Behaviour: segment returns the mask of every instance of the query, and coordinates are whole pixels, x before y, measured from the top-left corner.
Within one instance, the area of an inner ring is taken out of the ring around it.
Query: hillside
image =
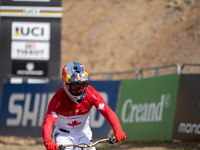
[[[177,63],[181,65],[184,63],[199,63],[200,53],[200,0],[96,0],[62,0],[63,10],[64,14],[62,20],[62,45],[61,68],[66,64],[72,61],[77,61],[82,63],[87,69],[89,73],[94,72],[105,72],[129,70],[135,69],[139,70],[145,67],[159,66]]]

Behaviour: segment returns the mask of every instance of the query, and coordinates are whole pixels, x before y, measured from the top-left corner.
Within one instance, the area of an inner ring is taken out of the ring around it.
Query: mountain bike
[[[58,146],[60,147],[57,149],[61,150],[64,150],[65,147],[69,147],[72,146],[81,148],[81,150],[97,150],[101,148],[101,147],[105,145],[96,146],[101,143],[114,144],[116,142],[116,138],[114,137],[111,138],[109,138],[101,139],[93,143],[89,144],[80,144],[82,145],[76,144],[72,144]]]

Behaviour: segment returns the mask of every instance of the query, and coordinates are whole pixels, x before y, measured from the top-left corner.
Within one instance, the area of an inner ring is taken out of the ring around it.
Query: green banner
[[[164,76],[149,78],[129,80],[122,80],[121,83],[120,95],[118,105],[117,114],[121,123],[123,130],[127,136],[127,140],[172,140],[172,136],[173,124],[177,95],[179,80],[179,75],[167,75],[169,76]]]

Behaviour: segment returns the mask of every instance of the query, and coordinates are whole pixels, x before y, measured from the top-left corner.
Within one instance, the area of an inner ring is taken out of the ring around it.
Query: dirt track
[[[177,149],[181,150],[200,149],[200,143],[196,142],[189,142],[175,141],[171,142],[161,141],[145,141],[147,142],[141,141],[129,142],[125,141],[127,142],[121,142],[117,144],[107,146],[107,145],[101,148],[103,150],[111,149],[120,150],[168,150]],[[26,138],[20,137],[6,136],[0,136],[0,150],[45,150],[45,148],[43,144],[42,143],[41,139],[28,137]]]

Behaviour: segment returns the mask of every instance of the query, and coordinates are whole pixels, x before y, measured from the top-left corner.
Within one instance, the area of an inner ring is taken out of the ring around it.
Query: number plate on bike
[[[92,147],[83,148],[83,150],[96,150],[96,147],[94,146]]]

